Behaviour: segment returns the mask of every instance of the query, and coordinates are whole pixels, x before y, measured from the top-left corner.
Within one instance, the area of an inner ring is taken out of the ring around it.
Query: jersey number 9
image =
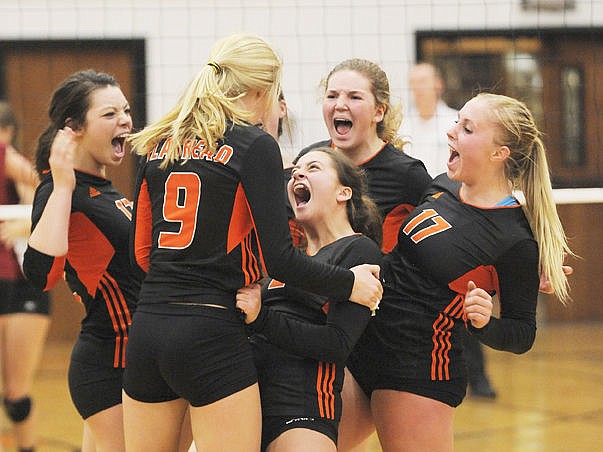
[[[165,185],[163,207],[163,217],[166,222],[179,224],[178,232],[171,232],[161,231],[159,235],[158,242],[159,248],[180,249],[184,249],[191,245],[195,235],[201,190],[201,181],[199,177],[196,173],[186,172],[181,173],[171,173],[166,180]]]

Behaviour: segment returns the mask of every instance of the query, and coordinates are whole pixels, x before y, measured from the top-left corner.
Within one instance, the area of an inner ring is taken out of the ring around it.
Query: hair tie
[[[217,63],[213,61],[209,61],[207,64],[213,68],[215,72],[216,75],[221,75],[223,71],[222,67]]]

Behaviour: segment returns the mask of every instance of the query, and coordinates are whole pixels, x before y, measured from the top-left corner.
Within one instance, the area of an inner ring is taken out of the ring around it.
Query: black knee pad
[[[15,423],[23,422],[27,419],[31,411],[32,401],[30,397],[27,396],[13,401],[4,398],[4,406],[7,414],[10,419]]]

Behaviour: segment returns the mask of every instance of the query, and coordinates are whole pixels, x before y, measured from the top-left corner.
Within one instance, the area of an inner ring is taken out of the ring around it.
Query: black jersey
[[[254,331],[262,332],[272,342],[296,354],[323,361],[344,362],[360,332],[364,331],[370,313],[366,307],[340,299],[330,302],[327,297],[317,295],[271,279],[262,289],[262,309],[258,318],[252,325]],[[357,234],[342,238],[322,248],[312,259],[348,268],[364,263],[380,264],[382,256],[376,242],[363,235]]]
[[[386,143],[381,150],[370,159],[359,165],[367,177],[369,195],[377,205],[383,218],[383,233],[382,250],[387,253],[395,246],[400,225],[409,213],[419,202],[432,180],[421,161],[409,156],[395,148],[391,143]],[[332,147],[332,141],[328,140],[315,143],[303,149],[299,155],[303,154],[316,147]]]
[[[499,294],[501,319],[492,318],[487,326],[482,329],[469,328],[484,343],[496,349],[521,353],[528,351],[534,341],[536,328],[535,315],[539,283],[538,247],[526,218],[520,205],[488,208],[480,208],[463,202],[459,194],[460,185],[449,180],[445,174],[435,180],[430,195],[407,217],[400,230],[397,247],[384,259],[383,274],[385,279],[384,294],[379,311],[360,342],[391,351],[389,362],[383,364],[411,378],[428,378],[432,380],[449,380],[464,369],[459,356],[462,345],[454,330],[465,327],[463,303],[469,279],[488,292]]]
[[[282,415],[315,416],[338,420],[341,413],[341,392],[345,362],[355,343],[364,330],[370,318],[370,311],[366,307],[340,299],[328,299],[271,279],[262,289],[262,308],[258,317],[250,326],[256,334],[252,340],[257,345],[264,339],[277,346],[282,352],[275,357],[273,352],[268,352],[269,356],[261,356],[266,347],[255,346],[257,361],[264,416]],[[338,240],[322,248],[312,259],[349,268],[362,263],[380,264],[382,255],[378,246],[375,242],[363,235],[356,234]],[[274,362],[274,366],[265,366],[261,363]]]
[[[69,228],[67,256],[58,257],[49,256],[30,247],[25,251],[24,268],[27,278],[37,287],[48,291],[64,276],[76,299],[84,304],[86,315],[82,322],[80,337],[114,344],[112,354],[114,367],[123,367],[125,363],[125,347],[127,343],[128,331],[140,287],[141,273],[131,266],[128,251],[128,241],[132,215],[131,202],[113,187],[110,180],[76,170],[76,185],[73,192]],[[38,224],[53,188],[52,174],[46,174],[36,191],[32,213],[32,229]]]
[[[234,125],[228,127],[214,154],[207,151],[202,141],[185,144],[181,160],[161,169],[170,140],[162,141],[142,164],[139,170],[135,206],[133,248],[136,261],[147,273],[141,290],[140,305],[167,303],[175,301],[207,302],[207,296],[215,296],[234,308],[236,290],[259,280],[265,272],[280,280],[340,299],[349,297],[353,284],[353,272],[313,261],[293,246],[288,227],[283,190],[282,161],[277,143],[271,136],[255,126]]]

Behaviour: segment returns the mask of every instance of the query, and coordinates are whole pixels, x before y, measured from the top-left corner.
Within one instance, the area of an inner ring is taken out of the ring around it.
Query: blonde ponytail
[[[135,152],[140,155],[148,155],[160,141],[170,139],[169,148],[166,153],[164,164],[174,162],[181,157],[183,144],[199,139],[204,142],[206,150],[215,153],[217,141],[224,136],[228,122],[235,124],[245,124],[258,113],[247,110],[239,100],[254,90],[265,93],[265,102],[264,109],[268,110],[276,100],[280,91],[281,63],[279,58],[271,47],[260,37],[249,34],[238,33],[219,40],[212,50],[209,61],[197,74],[189,84],[173,109],[162,118],[129,138]]]
[[[494,94],[482,93],[477,96],[485,99],[492,108],[492,112],[501,129],[502,135],[498,140],[510,149],[510,156],[507,160],[506,174],[513,188],[522,191],[525,198],[524,210],[539,248],[539,257],[540,271],[548,278],[557,297],[565,304],[570,300],[568,280],[563,271],[563,262],[566,255],[574,255],[569,247],[563,227],[559,218],[554,200],[545,147],[538,129],[531,113],[525,104],[513,98]]]

